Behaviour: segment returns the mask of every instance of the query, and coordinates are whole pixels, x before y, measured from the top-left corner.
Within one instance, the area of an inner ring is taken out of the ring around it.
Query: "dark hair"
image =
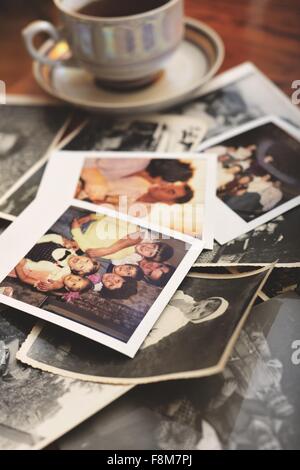
[[[151,177],[160,177],[167,182],[174,182],[181,181],[185,182],[189,180],[193,175],[193,168],[189,163],[183,162],[179,160],[173,159],[152,159],[146,170]]]
[[[156,242],[158,246],[158,250],[156,254],[153,258],[150,258],[153,261],[160,262],[164,262],[170,259],[174,254],[174,250],[171,246],[166,243],[162,242]],[[150,259],[149,258],[145,258],[148,259]]]
[[[176,270],[177,269],[172,266],[167,264],[164,266],[166,266],[170,269],[169,270],[167,273],[163,273],[161,277],[157,280],[152,280],[150,277],[146,276],[145,275],[145,280],[150,284],[154,285],[158,287],[164,287],[169,281],[173,275]]]
[[[181,204],[187,203],[188,202],[193,198],[194,194],[194,192],[188,184],[187,183],[184,187],[186,194],[183,196],[176,199],[176,203]]]
[[[131,297],[132,296],[137,294],[137,283],[135,280],[126,278],[128,279],[123,278],[125,281],[122,286],[121,288],[112,290],[107,289],[105,286],[102,287],[101,292],[102,297],[106,299],[112,299],[125,300]]]
[[[251,174],[245,173],[246,174],[241,174],[238,179],[240,179],[246,177],[250,179],[250,183],[251,182],[255,179],[254,178]]]
[[[78,291],[74,291],[71,289],[66,288],[66,291],[69,292],[78,292],[83,293],[88,291],[94,288],[94,283],[93,285],[92,281],[87,278],[83,278],[86,282],[87,280],[87,285],[85,287]]]
[[[88,258],[92,261],[93,265],[92,269],[88,272],[84,272],[84,274],[82,271],[78,271],[74,269],[72,269],[72,273],[75,274],[83,276],[86,276],[94,274],[98,272],[101,266],[101,263],[98,261],[91,258]]]
[[[113,273],[115,268],[122,265],[123,266],[127,266],[134,267],[136,270],[136,274],[134,277],[122,276],[124,279],[133,279],[137,281],[143,280],[144,276],[143,270],[137,265],[135,264],[126,263],[118,265],[115,265],[111,263],[108,268],[107,271],[109,273]]]

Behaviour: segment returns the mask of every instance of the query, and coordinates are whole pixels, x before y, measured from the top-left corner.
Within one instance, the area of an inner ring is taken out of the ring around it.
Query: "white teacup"
[[[93,2],[93,0],[53,0],[61,15],[64,28],[58,29],[49,22],[41,21],[36,21],[27,26],[23,31],[24,40],[29,52],[34,59],[44,64],[55,65],[60,62],[51,59],[34,47],[34,38],[40,32],[46,33],[56,42],[66,40],[72,53],[72,57],[79,65],[105,84],[119,88],[137,87],[152,82],[162,69],[165,61],[169,59],[182,40],[184,31],[183,11],[184,9],[183,0],[147,0],[147,6],[160,5],[156,8],[137,14],[129,16],[88,16],[78,11]],[[129,4],[132,0],[118,0]]]

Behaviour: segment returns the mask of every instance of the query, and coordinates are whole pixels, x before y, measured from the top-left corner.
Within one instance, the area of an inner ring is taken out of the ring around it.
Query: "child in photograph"
[[[158,287],[164,287],[172,277],[175,271],[175,268],[169,264],[152,261],[145,258],[139,262],[139,267],[143,272],[145,281],[149,283]]]
[[[78,244],[81,250],[85,252],[92,258],[107,258],[111,260],[117,260],[132,259],[131,263],[134,264],[143,259],[141,258],[151,259],[158,262],[162,262],[166,261],[172,257],[174,253],[173,248],[166,243],[158,241],[154,241],[145,239],[146,233],[139,230],[139,227],[132,224],[133,229],[132,233],[128,234],[128,222],[120,220],[112,220],[106,215],[96,214],[92,214],[80,219],[74,219],[72,226],[72,234],[74,239]],[[82,225],[89,223],[88,227],[83,233]],[[113,221],[115,225],[110,224]],[[108,229],[111,229],[109,234]]]
[[[125,300],[137,294],[137,282],[135,279],[121,276],[115,273],[111,273],[107,272],[101,279],[102,287],[100,290],[100,294],[103,298],[108,299],[114,299]]]
[[[62,268],[48,261],[33,262],[27,259],[23,259],[17,266],[15,270],[17,277],[24,283],[32,286],[37,290],[43,292],[52,292],[64,290],[68,292],[81,294],[90,290],[95,290],[100,293],[103,298],[127,299],[131,296],[136,294],[137,290],[136,280],[123,277],[114,273],[105,273],[102,275],[96,274],[100,268],[99,262],[93,260],[93,270],[86,274],[86,277],[71,273],[67,267]],[[67,301],[76,297],[66,297]]]
[[[63,288],[75,292],[84,292],[92,287],[88,279],[76,274],[72,273],[70,266],[61,267],[49,261],[43,261],[43,260],[36,262],[26,258],[19,262],[15,269],[15,275],[24,283],[32,286],[38,290],[44,292],[59,290]],[[97,271],[100,263],[91,260],[93,268],[86,274],[91,274]],[[13,272],[9,276],[15,277]]]
[[[221,297],[211,297],[197,301],[192,297],[181,290],[178,290],[172,298],[165,310],[144,342],[142,347],[143,349],[156,344],[165,338],[167,339],[173,334],[182,332],[184,327],[191,324],[195,325],[216,319],[225,313],[229,307],[229,302],[225,299]]]
[[[148,283],[158,287],[164,287],[172,277],[175,271],[174,267],[168,264],[164,263],[160,263],[148,260],[144,258],[137,264],[111,264],[108,269],[108,271],[121,276],[126,279],[134,279],[138,281],[143,280]]]
[[[113,264],[112,262],[108,268],[107,272],[109,272],[117,275],[120,276],[125,279],[133,279],[137,281],[143,280],[144,278],[144,274],[141,268],[136,264],[125,263],[123,264]]]

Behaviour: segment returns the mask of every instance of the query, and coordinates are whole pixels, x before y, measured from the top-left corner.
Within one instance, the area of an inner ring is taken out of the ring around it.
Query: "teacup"
[[[47,21],[36,21],[27,26],[23,31],[23,35],[27,49],[31,56],[40,63],[53,66],[62,60],[53,60],[36,48],[34,44],[34,38],[39,33],[46,33],[57,43],[62,40],[67,41],[72,54],[72,58],[83,68],[92,74],[102,83],[117,88],[126,88],[142,86],[151,82],[160,74],[164,64],[172,55],[179,45],[183,37],[184,29],[184,9],[183,0],[162,0],[160,7],[129,16],[115,16],[111,17],[91,16],[80,13],[83,8],[92,3],[92,0],[53,0],[61,15],[63,26],[60,30]]]

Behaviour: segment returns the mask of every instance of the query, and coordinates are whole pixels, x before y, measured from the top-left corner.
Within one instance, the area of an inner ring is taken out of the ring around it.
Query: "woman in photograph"
[[[165,242],[147,240],[145,232],[139,231],[139,227],[133,225],[133,229],[132,233],[128,234],[128,222],[111,218],[105,215],[99,214],[90,214],[90,215],[74,220],[72,224],[72,235],[82,251],[92,258],[101,258],[113,260],[117,260],[132,259],[134,264],[140,261],[144,258],[159,262],[164,262],[173,257],[174,252],[173,248]],[[85,231],[81,230],[84,224],[89,224]]]
[[[173,204],[183,204],[189,202],[195,194],[186,181],[192,177],[193,171],[190,164],[173,160],[154,159],[150,161],[143,159],[116,159],[115,163],[119,163],[116,167],[122,170],[111,173],[111,159],[107,165],[107,159],[92,159],[91,161],[87,161],[81,175],[81,179],[77,186],[75,197],[82,200],[89,200],[96,204],[109,204],[118,205],[120,197],[126,197],[128,205],[137,202],[142,202],[152,204],[156,203]],[[123,175],[118,177],[115,175]]]

